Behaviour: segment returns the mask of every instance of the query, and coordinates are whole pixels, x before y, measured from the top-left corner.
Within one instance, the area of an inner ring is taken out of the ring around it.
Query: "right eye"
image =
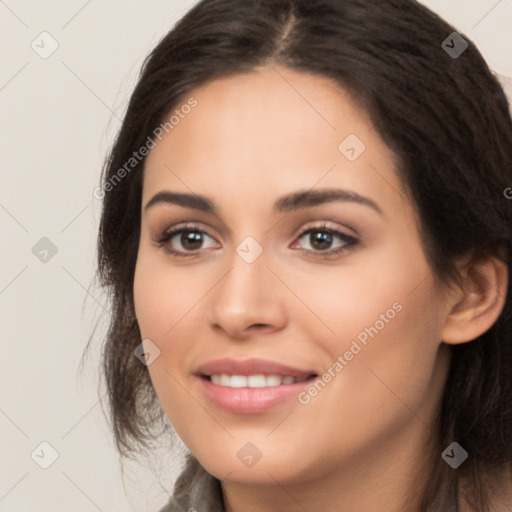
[[[184,225],[175,227],[160,234],[155,240],[164,251],[174,257],[187,257],[196,256],[200,250],[204,248],[202,246],[206,238],[213,240],[205,231],[194,225]]]

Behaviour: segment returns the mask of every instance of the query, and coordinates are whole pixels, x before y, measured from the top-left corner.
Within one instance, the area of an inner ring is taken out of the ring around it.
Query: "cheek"
[[[184,286],[183,273],[173,273],[155,258],[140,251],[134,278],[134,299],[136,316],[142,339],[149,339],[160,349],[160,354],[148,368],[153,387],[167,415],[177,430],[187,432],[183,439],[188,442],[188,436],[195,437],[196,433],[188,418],[193,417],[197,406],[185,390],[187,384],[176,370],[187,357],[187,343],[178,343],[184,337],[179,335],[181,327],[185,324],[185,316],[197,300],[195,290],[189,286]]]
[[[143,337],[165,340],[169,331],[193,306],[204,292],[204,288],[197,276],[193,278],[183,269],[171,270],[163,257],[150,254],[144,250],[140,250],[137,262],[134,279],[134,298],[136,317]]]
[[[398,280],[376,272],[367,283],[352,276],[357,286],[343,288],[332,283],[324,289],[332,298],[332,303],[320,300],[316,302],[323,319],[337,334],[322,337],[320,341],[325,355],[322,378],[325,384],[306,389],[307,396],[302,395],[298,411],[302,418],[285,435],[281,432],[273,434],[281,452],[294,433],[311,447],[311,451],[321,454],[324,462],[336,464],[342,454],[348,457],[369,446],[390,446],[396,434],[411,425],[429,424],[434,413],[444,382],[437,358],[440,336],[439,316],[434,307],[435,299],[431,280],[427,279],[412,292],[411,278],[404,272]],[[315,330],[310,322],[309,338],[314,339]],[[326,448],[325,439],[331,440]],[[293,458],[293,448],[288,455]],[[319,323],[315,320],[317,333]],[[303,322],[302,329],[308,329]]]
[[[343,368],[334,379],[332,387],[329,391],[331,401],[340,405],[336,407],[334,414],[341,422],[348,417],[362,427],[359,435],[369,438],[374,430],[399,428],[410,421],[414,412],[427,421],[434,407],[443,383],[437,362],[441,328],[435,305],[432,283],[428,280],[419,286],[411,293],[406,279],[390,293],[370,293],[357,309],[351,304],[345,308],[346,320],[339,316],[334,328],[341,334],[334,343],[330,343],[327,348],[333,362],[342,356]],[[379,419],[380,427],[374,422]]]
[[[324,361],[324,371],[334,373],[336,377],[325,376],[330,383],[320,393],[331,395],[330,400],[336,401],[341,397],[339,415],[362,414],[361,423],[373,424],[371,415],[378,410],[385,411],[390,421],[393,414],[410,414],[404,402],[417,411],[430,389],[436,369],[436,359],[441,339],[441,299],[435,288],[430,269],[421,252],[414,246],[408,251],[382,251],[378,260],[341,270],[338,277],[330,275],[329,279],[318,276],[315,288],[310,288],[305,300],[332,332],[317,339],[329,357]],[[315,333],[327,332],[315,318],[309,325],[303,320],[302,330],[308,329],[310,339],[315,339]],[[341,355],[341,365],[335,365]],[[304,295],[306,287],[305,281],[302,285]],[[319,407],[322,400],[315,398]],[[363,409],[360,404],[368,404]]]
[[[150,267],[139,253],[134,278],[134,296],[135,312],[142,338],[157,338],[156,333],[161,333],[164,327],[164,321],[161,304],[167,300],[166,295],[162,296],[159,283],[154,272],[152,272]]]
[[[375,328],[381,334],[392,331],[408,331],[413,338],[414,327],[422,325],[422,318],[431,311],[435,298],[430,289],[432,279],[427,279],[426,286],[421,287],[422,281],[430,274],[430,270],[421,253],[414,254],[414,248],[406,253],[411,257],[404,258],[404,250],[399,255],[393,248],[383,247],[381,251],[375,251],[372,257],[357,256],[357,263],[330,267],[319,266],[312,272],[310,268],[302,274],[295,275],[293,281],[293,290],[313,314],[299,315],[289,320],[310,330],[310,339],[318,342],[320,334],[321,343],[337,351],[348,341],[361,334],[360,338],[364,344],[365,336],[370,339],[369,330],[375,334]],[[411,321],[411,325],[405,326],[406,319]],[[290,272],[289,280],[293,277]],[[314,279],[310,278],[314,272]]]

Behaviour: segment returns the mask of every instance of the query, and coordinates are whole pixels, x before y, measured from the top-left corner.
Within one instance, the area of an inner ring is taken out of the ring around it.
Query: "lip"
[[[292,367],[268,360],[256,359],[243,360],[225,359],[219,359],[201,365],[196,373],[202,392],[213,404],[226,411],[237,414],[255,414],[264,412],[295,397],[318,376],[315,372]],[[231,388],[212,383],[207,377],[213,374],[244,375],[254,375],[258,374],[267,375],[291,376],[297,378],[307,378],[301,382],[261,388]]]
[[[291,376],[297,378],[306,378],[316,373],[312,370],[303,370],[289,366],[284,365],[280,363],[268,360],[260,359],[237,360],[229,358],[225,358],[207,362],[198,368],[196,375],[203,376],[209,376],[213,374],[217,374],[240,375],[244,376],[257,374],[270,375]]]

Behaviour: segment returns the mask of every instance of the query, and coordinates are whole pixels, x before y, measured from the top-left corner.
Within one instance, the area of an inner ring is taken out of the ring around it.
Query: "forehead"
[[[279,67],[269,66],[250,73],[221,78],[191,92],[172,110],[176,114],[173,126],[149,154],[146,163],[144,182],[144,201],[162,189],[202,192],[219,199],[247,205],[270,201],[269,197],[283,195],[297,189],[337,187],[382,196],[385,202],[401,203],[401,185],[395,171],[395,157],[376,132],[367,114],[352,99],[347,92],[328,79]],[[192,97],[196,107],[181,109]]]

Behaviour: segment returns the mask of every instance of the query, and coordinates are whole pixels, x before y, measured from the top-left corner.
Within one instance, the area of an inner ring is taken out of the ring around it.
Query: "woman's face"
[[[146,348],[154,356],[148,370],[161,403],[177,433],[206,469],[219,478],[242,482],[301,482],[374,461],[390,461],[399,454],[417,455],[428,436],[444,385],[449,354],[440,340],[446,301],[435,282],[421,246],[415,213],[395,171],[393,156],[368,119],[345,92],[321,77],[267,66],[253,73],[220,79],[188,95],[198,101],[194,109],[176,107],[181,113],[147,157],[143,187],[141,235],[134,286],[137,319]],[[164,234],[186,227],[187,231],[168,235]]]

